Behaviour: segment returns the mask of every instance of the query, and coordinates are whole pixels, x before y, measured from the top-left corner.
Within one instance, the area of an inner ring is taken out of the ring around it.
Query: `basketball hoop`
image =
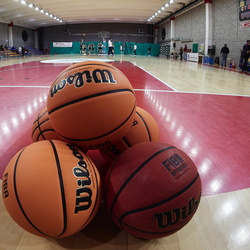
[[[106,40],[109,36],[109,32],[107,31],[99,31],[98,33],[98,37],[101,38],[102,38],[104,44],[106,41]]]

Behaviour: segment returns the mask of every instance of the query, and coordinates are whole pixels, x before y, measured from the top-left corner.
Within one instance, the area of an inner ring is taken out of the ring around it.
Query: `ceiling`
[[[33,28],[66,24],[89,23],[146,23],[155,24],[172,14],[190,4],[198,0],[104,0],[88,0],[90,1],[82,0],[29,0],[25,1],[17,0],[0,0],[0,23],[12,23],[19,26]],[[156,12],[157,14],[152,20],[148,21]],[[163,9],[161,8],[167,4],[169,5]],[[41,8],[45,12],[41,14]],[[162,12],[158,13],[159,9]],[[38,9],[34,10],[36,6]],[[48,16],[51,14],[52,17]]]

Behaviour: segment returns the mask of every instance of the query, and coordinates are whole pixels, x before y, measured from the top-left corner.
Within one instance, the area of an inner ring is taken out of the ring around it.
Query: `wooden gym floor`
[[[250,125],[249,111],[250,107],[250,76],[234,70],[225,69],[189,62],[155,57],[118,55],[113,57],[103,56],[82,56],[59,55],[53,56],[18,58],[0,61],[0,177],[12,156],[23,147],[31,143],[31,126],[35,116],[46,104],[47,93],[50,85],[59,73],[74,62],[93,59],[102,60],[112,60],[111,63],[125,73],[131,82],[135,90],[138,106],[144,108],[153,115],[160,128],[160,141],[170,143],[182,149],[193,159],[201,176],[203,192],[201,201],[198,210],[192,220],[180,231],[168,237],[146,241],[138,239],[125,233],[115,226],[108,216],[102,204],[98,214],[91,223],[81,232],[68,238],[56,240],[39,238],[23,230],[9,216],[0,197],[0,250],[11,249],[110,249],[131,250],[136,249],[201,250],[205,249],[218,250],[230,249],[235,250],[245,250],[250,249],[250,170],[248,161],[250,157],[249,145]],[[102,158],[98,155],[92,152],[94,160],[102,175],[104,175],[106,166]]]

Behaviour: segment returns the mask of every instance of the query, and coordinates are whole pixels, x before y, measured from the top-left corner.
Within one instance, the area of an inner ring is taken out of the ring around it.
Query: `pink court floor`
[[[242,96],[203,94],[178,92],[145,71],[129,62],[121,62],[115,61],[110,63],[120,69],[129,79],[136,93],[137,105],[146,110],[155,118],[160,130],[160,141],[172,144],[181,149],[189,155],[195,163],[201,176],[203,189],[203,196],[211,195],[233,191],[250,187],[250,170],[248,161],[250,157],[249,143],[250,127],[250,98]],[[21,149],[31,143],[31,126],[39,111],[46,106],[46,101],[49,87],[58,74],[71,64],[61,64],[34,62],[29,62],[0,68],[0,179],[4,170],[10,159]],[[88,152],[101,172],[107,167],[105,162],[97,152]]]

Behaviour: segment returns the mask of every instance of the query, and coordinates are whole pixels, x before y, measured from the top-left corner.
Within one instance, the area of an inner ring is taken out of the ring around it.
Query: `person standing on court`
[[[134,44],[134,55],[136,55],[137,51],[137,46],[138,45]]]
[[[243,47],[242,53],[243,63],[242,71],[245,72],[247,72],[247,66],[250,53],[250,40],[247,40],[246,44]]]
[[[111,37],[108,41],[108,55],[112,54],[113,56],[114,54],[113,49],[113,45]]]
[[[222,67],[226,67],[226,63],[227,57],[229,53],[230,52],[228,46],[227,48],[227,44],[223,44],[225,45],[221,48],[221,53],[220,51],[221,55],[221,65]]]
[[[148,46],[148,54],[149,58],[151,54],[151,48],[152,47]]]
[[[179,51],[180,59],[181,61],[183,58],[183,48],[181,46]]]
[[[187,59],[187,55],[188,49],[186,43],[183,50],[184,61],[185,60]]]

